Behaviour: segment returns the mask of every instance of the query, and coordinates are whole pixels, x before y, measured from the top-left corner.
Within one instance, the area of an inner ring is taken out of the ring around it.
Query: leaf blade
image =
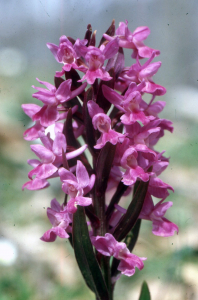
[[[150,292],[147,284],[146,281],[144,281],[141,288],[141,292],[140,295],[139,300],[151,300]]]
[[[84,208],[79,206],[77,210],[73,217],[73,242],[74,250],[76,258],[78,265],[87,285],[96,295],[98,300],[109,300],[109,296],[107,288],[100,268],[94,253],[92,245],[89,236],[88,228],[87,227]]]
[[[126,237],[127,233],[128,234],[135,224],[137,220],[143,206],[144,200],[145,199],[149,183],[149,181],[147,182],[140,181],[136,190],[133,198],[126,212],[118,223],[113,234],[115,238],[119,241]]]

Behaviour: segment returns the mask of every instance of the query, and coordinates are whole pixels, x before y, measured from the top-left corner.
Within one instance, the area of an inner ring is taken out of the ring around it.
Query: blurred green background
[[[44,243],[39,239],[50,226],[46,214],[46,209],[55,195],[61,203],[64,196],[58,181],[51,181],[51,187],[42,191],[21,191],[21,186],[28,180],[27,174],[30,169],[26,162],[28,158],[34,158],[34,154],[29,150],[30,143],[23,140],[23,133],[30,125],[29,118],[22,112],[21,103],[36,103],[31,97],[33,90],[30,85],[37,85],[35,77],[53,83],[54,72],[62,69],[46,46],[47,42],[58,44],[61,35],[83,38],[88,23],[92,24],[93,30],[97,29],[97,42],[115,17],[117,28],[120,21],[129,20],[129,28],[132,32],[137,26],[148,26],[151,30],[151,34],[145,43],[149,46],[160,50],[162,65],[154,80],[167,88],[167,95],[157,99],[166,101],[167,105],[161,116],[173,120],[175,129],[172,135],[167,133],[158,146],[158,151],[166,150],[166,155],[171,157],[170,165],[161,178],[176,189],[167,199],[175,203],[166,216],[179,226],[180,231],[178,236],[163,238],[152,235],[150,222],[143,221],[139,241],[134,250],[135,254],[148,257],[144,269],[129,278],[122,276],[116,286],[115,299],[120,300],[124,295],[125,300],[137,299],[143,279],[148,282],[153,300],[198,300],[198,230],[197,226],[198,216],[198,190],[197,186],[198,152],[198,27],[198,1],[194,0],[122,0],[86,0],[82,1],[66,0],[36,0],[30,1],[0,0],[1,21],[0,34],[0,146],[0,300],[17,299],[46,300],[63,299],[86,300],[95,298],[85,285],[76,264],[73,252],[68,242],[59,238],[55,243]],[[131,64],[129,51],[127,55],[126,65]]]

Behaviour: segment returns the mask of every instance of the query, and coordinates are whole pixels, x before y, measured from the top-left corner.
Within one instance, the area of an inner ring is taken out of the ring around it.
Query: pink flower
[[[144,80],[142,83],[137,86],[134,82],[130,84],[128,89],[124,95],[124,96],[121,95],[116,92],[112,89],[107,86],[103,85],[102,90],[103,88],[103,93],[106,98],[120,110],[124,112],[124,113],[120,118],[123,124],[128,125],[132,124],[137,121],[139,121],[145,124],[149,123],[149,121],[155,118],[151,116],[146,116],[142,108],[141,107],[142,97],[140,92],[141,92],[145,85],[145,84]]]
[[[135,183],[137,179],[140,179],[145,182],[149,180],[149,177],[154,173],[150,172],[145,172],[143,168],[138,165],[138,151],[142,152],[146,157],[151,159],[154,160],[156,155],[154,151],[151,150],[144,145],[139,144],[134,147],[132,146],[127,149],[124,153],[122,157],[120,162],[122,167],[126,169],[122,180],[125,185],[131,185]]]
[[[34,179],[27,182],[22,186],[22,190],[24,190],[24,188],[28,189],[29,190],[38,190],[46,188],[50,185],[47,181],[48,180],[44,179],[34,178]]]
[[[109,81],[111,78],[109,74],[105,69],[103,66],[106,59],[108,59],[112,57],[117,53],[119,48],[118,43],[118,39],[115,39],[107,44],[106,46],[102,45],[98,48],[91,46],[85,47],[87,46],[82,45],[81,40],[77,39],[74,47],[79,56],[80,56],[84,57],[87,69],[86,73],[79,82],[80,81],[88,80],[87,81],[89,84],[93,84],[96,78],[100,78],[100,79],[105,81]]]
[[[93,173],[90,178],[86,169],[82,163],[82,162],[78,160],[77,163],[76,172],[76,176],[71,172],[67,170],[64,168],[60,168],[58,173],[59,173],[60,178],[63,183],[62,186],[62,190],[71,197],[67,205],[67,208],[69,212],[74,213],[77,209],[77,205],[84,206],[88,206],[92,203],[92,199],[88,197],[83,197],[93,188],[95,181],[95,176]]]
[[[152,176],[151,176],[148,189],[148,192],[152,195],[157,198],[166,198],[169,194],[168,190],[170,190],[174,191],[174,189],[169,185],[164,182],[159,178],[154,175]]]
[[[160,127],[153,127],[149,124],[153,124],[153,122],[151,122],[146,125],[142,127],[138,122],[136,122],[131,125],[125,125],[125,131],[133,144],[135,145],[140,144],[145,144],[146,146],[152,148],[149,146],[153,144],[150,143],[158,136],[160,131]]]
[[[38,138],[40,136],[38,135],[43,135],[45,131],[45,127],[40,124],[40,121],[36,121],[34,125],[31,128],[27,129],[24,133],[24,139],[27,140],[33,140]],[[41,107],[35,104],[22,104],[22,108],[27,115],[32,119],[34,115],[40,111]]]
[[[160,201],[154,206],[151,195],[148,192],[147,195],[145,199],[144,205],[140,214],[139,218],[152,221],[153,228],[152,231],[154,235],[166,237],[171,236],[173,235],[176,230],[177,234],[179,230],[177,225],[171,222],[167,219],[164,216],[166,212],[173,204],[172,202],[164,202],[163,204],[164,198]]]
[[[23,190],[24,188],[31,189],[38,189],[46,187],[46,182],[42,179],[47,179],[51,177],[57,177],[58,173],[57,172],[62,163],[62,150],[66,152],[66,141],[65,137],[62,133],[58,132],[57,133],[54,141],[50,138],[49,134],[40,138],[44,145],[37,144],[39,145],[31,145],[31,150],[38,156],[40,160],[32,159],[28,160],[28,164],[29,164],[35,168],[28,173],[28,176],[31,180],[34,175],[36,176],[32,182],[28,182],[23,185]],[[67,159],[71,159],[79,155],[84,152],[88,145],[84,145],[78,149],[65,154]]]
[[[73,45],[66,36],[62,35],[60,38],[59,46],[56,45],[51,43],[47,43],[47,46],[50,50],[54,56],[57,61],[64,64],[63,69],[62,67],[64,73],[65,70],[67,72],[71,70],[71,68],[77,69],[81,69],[81,66],[78,65],[78,63],[77,59],[79,58],[75,50]],[[81,40],[81,44],[85,46],[87,44],[87,40]],[[63,75],[62,73],[61,76]]]
[[[118,29],[116,31],[116,35],[119,39],[119,47],[128,48],[133,50],[132,58],[136,58],[138,56],[141,58],[149,58],[152,54],[154,50],[156,54],[157,55],[161,54],[159,50],[155,50],[144,45],[142,41],[146,39],[150,33],[150,31],[148,27],[144,26],[139,27],[132,33],[128,28],[128,22],[126,19],[125,23],[120,21]],[[112,37],[106,34],[102,35],[109,41],[113,40],[116,37]]]
[[[103,109],[100,108],[99,105],[94,102],[95,101],[89,100],[87,106],[88,104],[88,110],[90,115],[92,119],[92,123],[94,127],[94,129],[98,129],[102,134],[100,138],[97,141],[96,147],[95,145],[94,148],[99,149],[101,149],[108,141],[114,145],[123,140],[124,140],[125,135],[119,133],[111,129],[111,119],[105,114],[104,113]]]
[[[139,257],[131,253],[130,252],[127,248],[125,243],[121,242],[117,242],[113,235],[106,233],[105,236],[98,236],[94,237],[94,236],[91,237],[91,241],[94,246],[97,250],[99,252],[106,256],[112,256],[119,260],[120,260],[120,265],[119,263],[118,270],[122,272],[121,273],[126,275],[128,276],[132,276],[135,272],[135,267],[136,267],[140,270],[144,268],[143,260],[147,259],[143,257]]]
[[[63,206],[61,207],[57,200],[54,198],[51,202],[51,208],[47,207],[47,215],[53,227],[44,233],[44,235],[40,238],[42,241],[49,242],[53,242],[55,241],[57,236],[61,238],[68,238],[69,236],[67,232],[71,232],[71,226],[68,224],[72,223],[72,216],[68,213],[67,208],[63,208]]]
[[[134,64],[129,68],[125,68],[121,74],[120,73],[119,79],[123,80],[127,82],[136,82],[137,84],[143,81],[145,81],[145,86],[142,90],[142,92],[150,93],[151,94],[160,96],[165,94],[166,93],[166,89],[164,87],[154,83],[152,79],[152,76],[156,74],[161,65],[161,61],[152,63],[151,62],[154,58],[156,54],[157,53],[153,52],[150,58],[142,65],[140,63],[138,57],[136,60],[136,64]]]
[[[58,120],[59,120],[59,113],[57,108],[58,106],[59,105],[68,101],[80,94],[85,88],[87,84],[85,83],[80,86],[80,87],[73,91],[71,91],[71,87],[72,81],[73,80],[69,79],[61,83],[57,90],[52,84],[51,84],[47,82],[41,81],[37,78],[37,81],[39,81],[39,83],[44,84],[48,89],[49,90],[39,87],[31,86],[34,88],[38,90],[39,91],[31,95],[44,103],[44,106],[33,115],[32,116],[32,121],[36,121],[40,120],[40,124],[45,127],[47,127],[53,124]]]
[[[35,123],[31,128],[27,129],[24,133],[24,139],[30,141],[31,141],[41,137],[39,136],[44,136],[45,132],[45,129],[49,126],[47,125],[50,124],[49,118],[50,120],[51,114],[47,115],[48,119],[48,121],[45,121],[45,113],[50,110],[45,110],[45,112],[43,115],[38,112],[43,112],[42,108],[40,106],[33,104],[22,104],[22,108],[27,115],[33,120],[33,115],[34,117],[38,113],[40,114],[41,118],[35,121]],[[67,115],[68,111],[58,114],[58,119],[57,121],[61,120],[67,117]],[[72,106],[72,114],[73,114],[78,110],[78,106],[76,104],[73,108]],[[56,123],[55,126],[62,126],[61,130],[58,131],[61,132],[62,132],[63,128],[63,123]],[[76,132],[78,131],[80,131],[75,128],[74,133],[76,137]],[[40,120],[44,125],[45,123],[45,126],[41,125]],[[54,121],[52,117],[52,124],[54,124]],[[44,109],[47,109],[47,106],[43,106],[46,108]],[[58,111],[56,110],[55,110],[56,112]]]

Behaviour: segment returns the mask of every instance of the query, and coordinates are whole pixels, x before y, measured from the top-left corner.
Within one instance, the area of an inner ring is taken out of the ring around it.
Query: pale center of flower
[[[137,110],[138,109],[138,105],[134,98],[129,102],[128,107],[128,109],[131,111]]]
[[[108,121],[102,116],[98,117],[97,123],[97,127],[100,132],[108,132],[110,128],[110,125]]]
[[[92,54],[89,59],[89,69],[93,71],[94,71],[100,68],[103,64],[101,61],[101,60],[98,55]]]
[[[66,48],[64,50],[64,54],[62,58],[64,64],[65,63],[72,64],[70,63],[74,62],[74,58],[73,53],[71,50],[72,49]]]
[[[69,195],[72,197],[76,197],[78,191],[73,184],[68,184]]]
[[[128,155],[127,159],[126,162],[127,160],[127,164],[129,167],[133,167],[137,166],[137,161],[133,154],[129,154],[131,155]]]

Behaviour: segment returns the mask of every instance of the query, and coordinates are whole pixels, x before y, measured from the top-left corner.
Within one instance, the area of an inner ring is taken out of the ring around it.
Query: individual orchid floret
[[[138,58],[136,59],[136,63],[134,64],[129,68],[125,68],[121,74],[120,73],[119,79],[129,82],[134,82],[138,84],[139,83],[145,81],[145,86],[142,90],[142,92],[149,93],[151,94],[160,96],[165,94],[166,93],[166,89],[164,87],[153,82],[152,78],[157,72],[161,65],[161,61],[152,63],[151,62],[154,58],[156,54],[153,52],[150,58],[142,65],[140,63]]]
[[[39,136],[44,135],[45,129],[45,127],[41,125],[39,120],[35,122],[35,123],[32,127],[27,129],[24,133],[24,139],[30,141],[30,140],[34,140],[38,138]],[[32,119],[34,115],[40,111],[41,107],[35,104],[22,104],[22,108],[27,115]]]
[[[173,187],[168,184],[164,182],[159,178],[155,175],[152,175],[149,182],[148,192],[152,195],[157,198],[166,198],[169,194],[168,190],[170,190],[174,191]]]
[[[45,127],[47,127],[53,124],[58,120],[59,120],[59,113],[57,107],[57,106],[66,102],[72,99],[81,93],[85,88],[87,84],[87,83],[82,84],[80,87],[72,91],[71,92],[71,88],[72,80],[70,79],[63,81],[57,89],[51,84],[47,82],[41,81],[37,78],[37,81],[39,81],[39,83],[44,84],[48,89],[49,90],[39,87],[31,86],[34,88],[38,90],[39,91],[31,95],[44,103],[44,106],[36,113],[32,116],[33,121],[35,121],[40,120],[40,124]]]
[[[62,162],[62,148],[65,153],[66,151],[66,142],[65,137],[62,133],[58,133],[55,138],[54,141],[50,138],[49,134],[40,138],[44,145],[44,146],[39,144],[37,145],[32,145],[30,146],[32,151],[38,156],[40,160],[36,160],[34,159],[28,160],[28,163],[33,166],[34,166],[34,169],[28,173],[29,178],[32,179],[32,178],[35,174],[37,178],[44,179],[48,178],[54,174],[58,169],[58,167]]]
[[[92,236],[91,239],[92,244],[93,244],[97,251],[106,256],[112,256],[119,260],[120,260],[120,265],[119,263],[118,270],[122,272],[121,273],[125,275],[130,276],[134,275],[135,271],[135,267],[136,267],[140,270],[144,268],[143,260],[147,259],[143,257],[139,257],[131,253],[130,252],[127,248],[126,244],[122,242],[118,242],[111,234],[107,233],[106,232],[105,236],[95,236],[97,237]]]
[[[153,203],[152,197],[148,192],[141,212],[139,218],[152,221],[152,225],[153,227],[152,231],[154,235],[166,237],[171,236],[173,235],[176,230],[177,234],[179,230],[177,225],[171,222],[167,219],[164,216],[166,212],[173,204],[172,202],[164,202],[163,204],[164,198],[155,205]]]
[[[131,49],[133,49],[132,58],[137,58],[135,57],[139,56],[139,58],[149,58],[152,54],[154,50],[156,55],[157,55],[161,54],[159,50],[155,50],[149,47],[144,45],[143,41],[147,38],[150,33],[150,29],[148,27],[144,26],[139,27],[132,33],[128,28],[128,22],[126,19],[125,23],[120,21],[118,29],[116,31],[116,35],[119,39],[119,47]],[[115,38],[110,36],[106,34],[102,35],[109,41],[110,41]]]
[[[34,88],[38,90],[38,92],[34,93],[32,96],[43,102],[44,104],[49,105],[58,105],[62,103],[64,103],[77,96],[82,92],[83,92],[85,88],[88,85],[85,83],[83,84],[78,88],[72,91],[71,92],[71,88],[72,80],[70,79],[63,81],[59,86],[57,90],[56,87],[51,84],[47,82],[41,81],[37,78],[38,82],[45,85],[48,89],[48,90],[43,88],[32,86]]]
[[[149,180],[150,175],[154,174],[151,172],[145,172],[138,164],[138,159],[137,161],[138,156],[138,152],[137,150],[143,151],[147,154],[152,155],[154,160],[155,156],[155,153],[144,145],[138,145],[138,147],[136,148],[132,146],[125,151],[122,157],[120,162],[122,167],[126,169],[122,180],[125,185],[132,185],[137,181],[135,180],[140,179],[145,182]],[[141,147],[144,146],[143,148]]]
[[[37,120],[33,126],[27,129],[24,133],[24,139],[30,141],[40,138],[40,137],[45,135],[46,128],[49,126],[42,126],[40,122],[40,120],[43,121],[43,117],[40,118],[42,119]],[[23,103],[22,108],[27,115],[32,119],[33,119],[33,116],[37,114],[40,111],[42,111],[42,108],[40,106],[33,104],[24,104]],[[64,119],[67,117],[68,111],[67,111],[60,114],[57,121]],[[74,131],[75,136],[79,135],[78,134],[82,133],[82,128],[75,128]],[[60,128],[62,129],[58,131],[62,133],[63,129],[63,123],[55,123],[55,127],[58,126],[62,127]],[[72,106],[72,114],[73,114],[78,110],[78,106],[76,104],[73,108]],[[46,124],[44,125],[50,124],[47,122],[48,123],[44,122]],[[53,124],[51,125],[54,125],[54,121],[52,122]]]
[[[101,80],[108,81],[112,78],[107,71],[106,71],[104,66],[103,66],[106,59],[109,59],[115,55],[118,51],[119,47],[118,43],[118,39],[115,39],[107,44],[106,47],[103,43],[99,48],[92,46],[85,47],[87,46],[82,45],[79,39],[77,39],[75,45],[75,49],[77,53],[85,59],[85,62],[87,69],[86,73],[79,82],[86,80],[89,84],[93,84],[96,78],[100,78]]]
[[[49,187],[49,185],[50,185],[46,179],[44,179],[34,178],[34,179],[27,182],[22,186],[22,190],[26,189],[25,188],[29,190],[38,190],[43,189]]]
[[[47,207],[47,215],[53,227],[44,233],[44,235],[40,238],[42,241],[49,242],[54,242],[58,236],[61,238],[69,238],[69,236],[68,232],[71,233],[72,231],[70,224],[72,223],[72,218],[71,214],[69,214],[66,207],[64,208],[60,205],[58,201],[54,198],[51,202],[51,208]]]
[[[150,141],[150,146],[152,146],[152,148],[155,144],[156,145],[160,138],[164,136],[164,131],[167,130],[172,133],[173,132],[173,128],[172,123],[170,120],[164,119],[157,119],[152,122],[151,121],[151,126],[154,127],[156,126],[161,129],[160,130],[157,136],[155,136],[153,135],[151,139],[150,137],[149,143]]]
[[[60,37],[60,39],[59,46],[56,45],[51,43],[47,43],[47,46],[50,50],[54,56],[57,61],[64,64],[63,69],[62,67],[64,73],[65,70],[67,72],[71,70],[71,68],[78,69],[80,69],[81,68],[78,63],[78,58],[79,58],[75,50],[73,45],[65,35],[64,35]],[[81,44],[85,46],[87,44],[87,40],[81,40]]]
[[[139,121],[143,123],[143,124],[147,124],[151,120],[155,118],[151,116],[146,116],[143,110],[140,105],[142,101],[141,90],[144,88],[145,84],[143,81],[141,84],[137,85],[134,83],[130,84],[128,89],[124,95],[124,96],[121,95],[112,89],[107,86],[103,85],[102,90],[103,88],[103,93],[106,98],[120,110],[125,113],[120,117],[121,121],[123,124],[128,125],[132,124],[137,121]]]
[[[147,146],[149,148],[151,148],[150,145],[153,140],[158,136],[160,131],[160,127],[154,127],[150,126],[150,124],[151,122],[146,125],[142,127],[138,122],[136,122],[131,125],[125,125],[125,132],[130,139],[132,144],[136,145],[139,144],[143,144]]]
[[[77,209],[77,205],[84,206],[88,206],[92,203],[92,199],[88,197],[83,197],[93,188],[95,181],[95,176],[93,173],[90,178],[86,169],[82,162],[78,160],[77,163],[76,172],[76,176],[71,172],[67,170],[64,168],[60,168],[58,172],[61,180],[63,182],[62,186],[62,190],[71,197],[67,205],[68,212],[75,213]]]
[[[98,130],[102,133],[101,137],[97,140],[97,144],[93,148],[100,149],[108,142],[113,143],[111,144],[115,145],[119,142],[123,141],[125,137],[125,135],[119,133],[111,129],[111,121],[110,117],[105,114],[104,113],[103,109],[100,108],[99,105],[94,102],[95,101],[89,100],[87,106],[88,104],[88,110],[90,115],[92,119],[92,123],[94,127],[94,129]]]
[[[28,189],[39,189],[42,184],[38,181],[44,182],[41,180],[59,176],[57,172],[62,163],[62,151],[65,153],[68,160],[73,158],[83,153],[87,147],[87,145],[84,145],[78,149],[71,152],[66,153],[66,141],[64,134],[57,132],[54,142],[50,137],[49,134],[40,138],[44,146],[39,144],[37,145],[31,145],[31,150],[38,156],[40,160],[32,159],[28,160],[28,164],[29,164],[35,168],[29,172],[28,176],[32,181],[32,183],[28,182],[24,184],[23,188],[25,187]],[[34,182],[37,178],[37,186]],[[33,176],[37,176],[33,180],[32,180]]]

